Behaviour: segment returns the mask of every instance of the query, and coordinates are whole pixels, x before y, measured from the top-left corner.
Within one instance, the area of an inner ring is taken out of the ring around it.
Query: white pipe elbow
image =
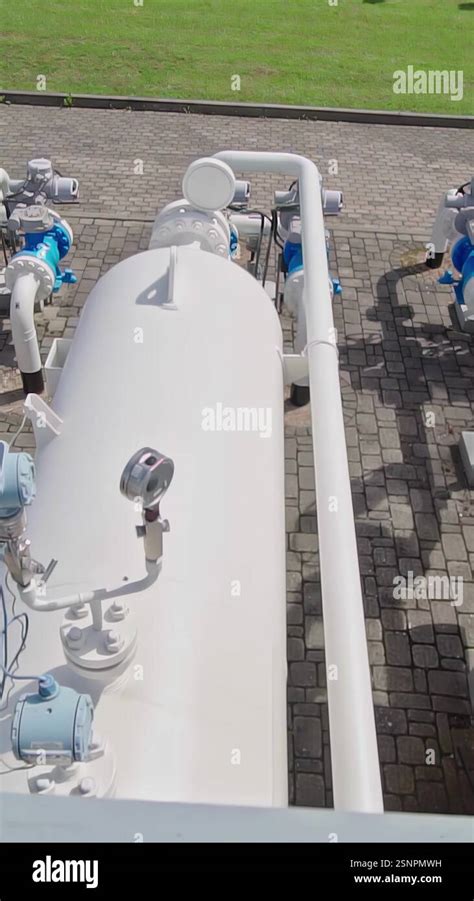
[[[10,316],[12,332],[12,338],[15,350],[18,367],[22,373],[38,373],[41,369],[41,361],[34,319],[34,305],[40,282],[32,272],[18,275],[14,282],[11,295]]]

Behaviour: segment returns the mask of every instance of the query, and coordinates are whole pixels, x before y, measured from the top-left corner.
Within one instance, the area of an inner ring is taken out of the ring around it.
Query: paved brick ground
[[[190,159],[227,147],[291,150],[314,158],[324,174],[337,160],[338,174],[327,174],[326,185],[344,188],[345,214],[334,223],[330,267],[343,281],[343,298],[335,301],[347,435],[386,809],[474,813],[474,737],[472,711],[474,647],[474,494],[467,489],[456,450],[462,428],[473,428],[474,362],[470,339],[454,330],[450,315],[451,293],[422,267],[423,249],[441,191],[470,178],[469,132],[461,131],[144,113],[42,109],[0,106],[1,165],[19,178],[29,157],[47,155],[60,170],[80,178],[82,206],[65,210],[77,236],[72,264],[80,279],[36,319],[44,358],[55,336],[72,336],[85,300],[96,279],[113,264],[147,246],[150,223],[157,209],[180,194],[180,179]],[[290,789],[292,803],[319,806],[332,804],[312,449],[307,409],[296,411],[287,406],[287,530]],[[20,419],[21,395],[9,341],[10,323],[5,319],[0,337],[0,435],[15,431]],[[443,598],[395,599],[393,577],[408,574],[463,577],[463,604],[456,607]],[[279,179],[259,176],[254,182],[253,200],[268,205]],[[291,346],[292,324],[283,318],[286,341]],[[32,433],[25,433],[18,445],[33,447]]]

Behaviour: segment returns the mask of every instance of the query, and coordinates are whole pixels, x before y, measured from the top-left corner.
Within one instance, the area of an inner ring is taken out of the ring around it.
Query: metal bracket
[[[24,409],[25,413],[32,423],[37,449],[48,443],[51,439],[60,435],[63,421],[48,405],[39,395],[33,394],[28,394],[24,402]]]
[[[282,359],[285,385],[291,384],[295,383],[308,376],[309,373],[308,358],[300,354],[283,354]]]

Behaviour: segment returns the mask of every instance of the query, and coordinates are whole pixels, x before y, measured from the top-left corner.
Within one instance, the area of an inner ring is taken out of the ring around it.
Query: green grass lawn
[[[471,47],[474,30],[474,3],[451,0],[339,0],[337,7],[328,5],[332,0],[143,0],[143,6],[134,6],[134,0],[3,0],[0,30],[0,84],[3,89],[36,90],[38,74],[46,76],[46,91],[133,95],[423,111],[454,114],[474,112],[474,60]],[[464,70],[464,98],[456,103],[444,94],[394,94],[393,72],[411,66],[426,70]],[[232,90],[232,76],[240,76],[240,91]]]

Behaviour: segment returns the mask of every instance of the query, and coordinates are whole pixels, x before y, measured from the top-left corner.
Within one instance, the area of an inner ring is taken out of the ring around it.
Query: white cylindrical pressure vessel
[[[139,448],[153,447],[174,460],[174,477],[159,510],[171,525],[163,537],[162,569],[155,582],[126,597],[126,607],[136,616],[137,642],[134,658],[117,682],[113,670],[81,676],[67,664],[59,631],[68,612],[29,612],[30,628],[17,673],[52,673],[59,683],[90,694],[95,705],[94,727],[107,744],[114,774],[95,761],[79,765],[81,778],[94,777],[94,793],[149,800],[266,806],[287,804],[285,555],[282,336],[277,314],[265,292],[246,271],[215,255],[187,247],[153,249],[119,263],[96,284],[84,309],[51,406],[62,422],[59,436],[47,432],[37,452],[37,497],[27,514],[32,556],[47,566],[52,557],[58,562],[47,584],[47,595],[52,598],[130,584],[146,577],[144,547],[134,528],[142,523],[141,514],[118,490],[124,467]],[[61,785],[41,767],[40,786],[35,788],[35,768],[23,768],[10,754],[11,714],[21,692],[36,690],[36,684],[15,683],[0,721],[1,755],[0,791],[82,793],[69,769]],[[16,649],[21,631],[17,622],[11,626],[10,647]],[[26,609],[17,599],[15,613]],[[6,593],[9,617],[12,603]]]

